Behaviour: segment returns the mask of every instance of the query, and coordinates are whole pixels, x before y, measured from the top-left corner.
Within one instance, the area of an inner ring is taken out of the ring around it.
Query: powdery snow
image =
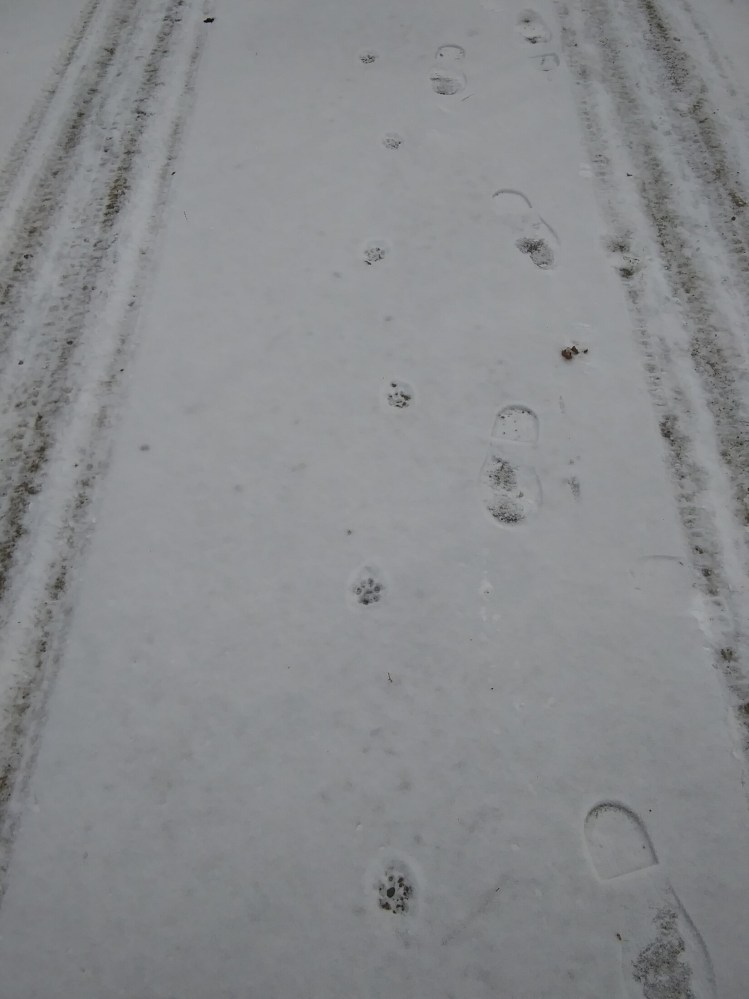
[[[746,334],[742,79],[731,77],[728,24],[747,26],[746,11],[659,0],[535,5],[415,0],[410,4],[223,0],[210,10],[191,0],[103,0],[90,8],[80,51],[28,143],[3,205],[5,393],[6,502],[19,534],[4,556],[4,734],[0,999],[297,999],[496,999],[746,999],[749,828],[744,776],[746,539],[742,515]]]

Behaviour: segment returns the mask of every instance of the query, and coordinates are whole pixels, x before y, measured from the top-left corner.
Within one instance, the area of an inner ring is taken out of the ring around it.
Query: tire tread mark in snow
[[[96,327],[110,289],[110,272],[117,261],[127,257],[126,248],[117,249],[117,240],[133,187],[151,177],[153,209],[158,213],[165,196],[184,121],[185,103],[178,103],[164,119],[161,103],[169,99],[163,85],[173,67],[168,57],[183,51],[192,53],[172,90],[191,91],[201,45],[200,38],[174,34],[187,0],[168,0],[152,11],[146,28],[138,27],[137,1],[121,8],[106,46],[108,56],[97,64],[100,101],[87,100],[93,88],[90,76],[77,90],[86,89],[82,105],[72,105],[62,132],[63,142],[49,151],[41,177],[29,194],[11,242],[17,246],[25,239],[24,223],[37,218],[38,243],[50,242],[56,226],[72,214],[76,221],[59,243],[54,263],[64,262],[61,279],[53,267],[30,269],[13,277],[13,294],[2,305],[3,321],[13,328],[31,322],[21,308],[24,301],[40,302],[47,330],[28,329],[36,351],[11,388],[11,403],[5,405],[3,497],[6,509],[0,548],[2,579],[1,619],[7,623],[15,598],[31,587],[33,600],[23,605],[29,625],[14,656],[17,667],[9,698],[4,696],[4,719],[0,745],[0,894],[18,813],[12,802],[23,792],[36,750],[36,739],[47,691],[59,657],[69,608],[67,592],[71,571],[86,536],[88,508],[97,473],[106,463],[108,452],[107,422],[134,317],[123,320],[105,355],[89,362],[86,356],[75,357],[75,348],[99,337]],[[64,497],[47,496],[46,466],[71,422],[77,419],[84,430],[75,442],[82,472]],[[24,578],[22,558],[30,558],[34,548],[27,514],[32,496],[50,521],[63,525],[55,537],[53,554],[44,556],[45,578],[35,587]],[[116,151],[105,156],[95,133],[86,144],[83,138],[112,98],[107,71],[115,58],[123,64],[123,80],[114,89],[119,115],[110,140]],[[145,277],[146,250],[142,241],[153,234],[154,215],[145,227],[135,219],[137,246],[129,251],[135,265],[117,278],[120,286],[139,287]],[[162,161],[138,162],[147,128],[161,135]],[[77,152],[70,165],[69,183],[58,193],[54,174],[65,149]],[[94,412],[74,410],[83,385],[91,390],[92,367],[95,383]],[[85,168],[92,154],[100,158],[92,180]],[[19,559],[18,541],[28,533],[26,548]],[[147,37],[137,40],[135,28]]]
[[[35,103],[21,131],[12,146],[4,165],[0,170],[0,213],[4,207],[10,190],[16,182],[26,163],[28,151],[36,139],[51,105],[59,90],[60,85],[79,52],[101,4],[101,0],[89,0],[69,38],[53,69],[40,97]]]
[[[96,278],[111,244],[112,230],[128,190],[128,177],[146,123],[142,105],[155,85],[161,51],[174,25],[173,12],[181,0],[173,0],[143,71],[130,122],[124,126],[125,142],[114,164],[102,164],[102,177],[107,185],[102,197],[101,183],[94,183],[81,225],[88,235],[73,240],[70,255],[71,261],[60,280],[55,305],[60,311],[48,319],[47,328],[52,332],[42,347],[45,359],[41,372],[38,365],[27,366],[28,376],[19,378],[16,389],[5,402],[11,402],[14,418],[3,444],[12,462],[0,479],[0,510],[3,516],[0,532],[0,609],[7,590],[18,542],[26,533],[24,522],[31,497],[37,493],[54,438],[54,423],[70,399],[66,376],[96,285]],[[64,205],[67,188],[63,189],[55,203],[52,198],[59,162],[57,149],[48,159],[47,168],[32,191],[33,200],[21,219],[16,244],[33,229],[34,247],[43,243]],[[0,328],[14,331],[22,326],[19,306],[27,289],[41,281],[40,271],[31,267],[23,275],[15,264],[16,276],[0,292]],[[87,83],[83,105],[71,114],[60,145],[66,157],[70,157],[69,181],[75,171],[74,151],[82,139],[89,113],[93,110]],[[112,57],[103,60],[106,68]]]
[[[749,196],[742,182],[737,156],[730,148],[730,139],[718,118],[712,113],[710,97],[706,84],[700,79],[697,64],[675,41],[674,29],[668,25],[655,0],[638,0],[647,27],[643,37],[649,50],[663,67],[663,73],[671,88],[673,99],[667,106],[670,111],[676,102],[685,97],[692,100],[688,112],[671,112],[672,126],[678,133],[688,154],[688,163],[704,190],[714,226],[721,236],[729,252],[729,260],[736,270],[737,290],[743,294],[745,308],[749,306],[749,223],[740,211],[749,205]]]
[[[93,116],[93,110],[103,102],[102,86],[112,70],[118,46],[135,30],[137,0],[119,6],[107,34],[108,44],[102,47],[91,69],[83,74],[76,87],[69,111],[62,123],[41,170],[26,198],[26,203],[13,227],[10,241],[4,250],[5,263],[0,269],[0,358],[4,354],[17,324],[17,315],[23,302],[23,291],[35,278],[40,268],[37,255],[63,206],[69,186],[76,173],[75,153]]]
[[[646,371],[659,414],[660,430],[669,452],[682,519],[702,590],[714,616],[715,660],[736,700],[738,717],[746,725],[749,680],[737,652],[746,629],[725,572],[724,552],[742,550],[742,574],[746,573],[745,527],[749,522],[749,412],[743,390],[745,359],[720,300],[730,303],[689,224],[689,206],[678,199],[683,180],[670,165],[667,146],[659,133],[642,125],[652,119],[652,108],[642,97],[642,81],[633,79],[624,53],[635,44],[645,45],[645,62],[655,62],[666,85],[664,99],[651,87],[650,96],[669,118],[679,158],[693,189],[697,187],[709,208],[714,230],[722,237],[717,248],[727,262],[734,296],[749,308],[745,278],[749,271],[746,237],[725,232],[726,213],[744,201],[743,189],[715,122],[703,119],[707,89],[690,57],[677,46],[654,0],[633,0],[619,8],[625,27],[619,28],[616,16],[602,0],[583,0],[582,11],[587,33],[602,57],[596,67],[590,66],[566,3],[558,6],[569,66],[577,77],[580,112],[612,228],[626,231],[613,193],[612,162],[615,157],[604,107],[610,109],[619,140],[628,153],[639,182],[639,200],[660,258],[664,277],[675,300],[680,303],[691,359],[704,399],[696,404],[707,407],[715,435],[715,462],[724,466],[733,494],[733,525],[720,536],[714,512],[721,500],[710,494],[710,474],[698,461],[690,432],[694,403],[673,362],[669,343],[651,332],[646,301],[647,277],[642,274],[623,275],[623,284],[646,358]],[[672,106],[680,89],[690,87],[697,93],[686,117]]]
[[[685,0],[681,0],[681,5],[692,29],[699,37],[705,50],[700,55],[700,65],[706,68],[710,67],[718,77],[719,83],[725,90],[729,97],[734,98],[740,97],[733,81],[733,71],[719,54],[716,47],[705,28],[700,23],[690,3]],[[745,127],[748,119],[742,103],[733,107],[733,112],[741,121]]]

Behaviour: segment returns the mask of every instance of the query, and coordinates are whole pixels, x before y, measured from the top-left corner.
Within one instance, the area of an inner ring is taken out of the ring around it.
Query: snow
[[[35,528],[16,554],[3,658],[5,694],[31,672],[28,645],[44,605],[48,680],[39,691],[2,845],[11,850],[0,911],[0,998],[367,997],[745,999],[749,836],[741,719],[745,561],[734,501],[738,463],[720,462],[716,389],[690,364],[690,322],[728,315],[719,345],[741,354],[740,252],[721,233],[692,164],[689,126],[657,133],[665,167],[678,173],[683,252],[704,255],[709,314],[678,298],[643,206],[656,181],[643,154],[651,123],[634,130],[620,107],[623,66],[656,125],[673,108],[638,35],[611,60],[597,32],[609,16],[595,0],[571,8],[414,0],[409,4],[223,0],[208,10],[189,0],[163,40],[163,66],[153,44],[165,10],[174,20],[177,3],[101,3],[90,30],[106,45],[109,11],[121,19],[118,48],[69,165],[72,179],[35,271],[10,305],[12,377],[48,305],[67,259],[89,275],[95,294],[59,298],[66,319],[82,326],[77,361],[64,371],[69,408],[56,409],[59,387],[41,374],[55,344],[39,339],[31,361],[55,432],[52,464],[27,514]],[[693,16],[709,35],[715,9],[717,49],[747,12],[714,4]],[[716,95],[724,79],[695,28],[681,40]],[[27,166],[0,232],[13,246],[33,188]],[[129,185],[112,230],[95,227],[121,174]],[[65,543],[65,603],[45,590]],[[636,21],[637,0],[617,7],[618,41]],[[103,149],[118,132],[134,137],[130,160]],[[28,155],[44,169],[53,148],[42,135]],[[686,4],[661,0],[668,16],[688,22]],[[89,465],[85,492],[76,494],[74,464]],[[33,413],[30,387],[4,379]],[[84,240],[92,232],[107,237],[99,257]],[[730,124],[742,102],[728,99],[720,111]]]
[[[50,75],[53,80],[64,72],[64,59],[58,59],[61,40],[68,35],[76,35],[78,26],[85,29],[85,12],[93,5],[82,0],[59,0],[52,7],[43,0],[25,0],[23,5],[6,3],[2,7],[3,29],[0,39],[0,90],[3,100],[3,109],[0,118],[0,151],[4,165],[13,144],[21,131],[26,120],[50,86]]]

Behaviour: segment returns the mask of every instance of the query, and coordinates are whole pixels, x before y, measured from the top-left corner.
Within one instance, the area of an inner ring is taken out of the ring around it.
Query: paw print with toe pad
[[[381,570],[376,566],[369,564],[359,568],[350,579],[348,588],[351,601],[356,605],[366,607],[378,604],[385,598],[386,586]]]

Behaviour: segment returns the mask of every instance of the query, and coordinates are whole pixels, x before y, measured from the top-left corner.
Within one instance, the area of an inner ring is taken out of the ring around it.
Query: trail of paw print
[[[404,409],[411,405],[414,397],[414,389],[408,382],[397,380],[393,380],[388,385],[386,395],[386,399],[389,406],[398,409]]]
[[[488,451],[480,473],[480,492],[482,503],[496,524],[503,526],[521,525],[540,509],[542,501],[541,485],[535,470],[524,462],[526,449],[535,447],[538,437],[538,418],[530,408],[519,405],[509,405],[499,411],[493,424]]]
[[[358,605],[366,607],[381,602],[385,595],[386,589],[385,582],[379,569],[372,565],[365,565],[356,571],[349,584],[349,590],[354,602]]]
[[[465,74],[459,67],[465,57],[465,51],[461,46],[453,44],[446,44],[439,47],[435,54],[435,64],[430,73],[430,81],[433,91],[442,96],[453,96],[463,91],[467,84],[467,78]]]
[[[378,886],[378,901],[381,909],[394,914],[405,914],[409,912],[413,893],[413,887],[406,873],[390,866],[386,871]]]
[[[552,32],[542,17],[535,11],[527,8],[521,11],[516,20],[516,34],[524,46],[546,46],[551,41]],[[549,72],[559,66],[559,56],[554,52],[546,52],[541,54],[534,54],[532,58],[537,68],[544,72]]]
[[[360,581],[355,587],[354,592],[359,603],[366,606],[370,604],[380,602],[382,590],[382,585],[372,577],[369,577]]]
[[[384,260],[390,251],[390,245],[385,241],[380,240],[378,241],[371,241],[365,246],[363,254],[364,263],[370,266]]]

